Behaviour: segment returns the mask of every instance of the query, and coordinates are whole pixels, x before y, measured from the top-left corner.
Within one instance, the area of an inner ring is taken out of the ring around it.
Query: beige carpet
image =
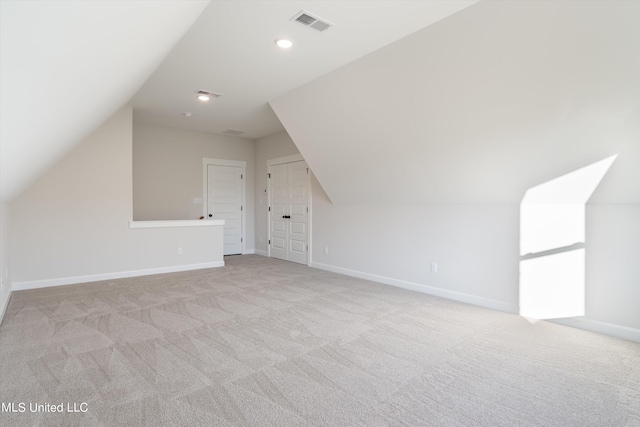
[[[14,293],[0,331],[0,425],[56,425],[364,426],[640,426],[640,344],[544,322],[532,325],[523,318],[259,256],[226,257],[227,267],[221,268],[19,292]],[[87,412],[31,412],[30,405],[46,403]],[[17,411],[23,402],[25,412],[6,412],[12,402]]]

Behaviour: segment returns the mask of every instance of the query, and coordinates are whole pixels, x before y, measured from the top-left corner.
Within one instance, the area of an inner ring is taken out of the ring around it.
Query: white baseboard
[[[599,321],[583,318],[569,318],[565,319],[554,319],[549,321],[567,326],[573,327],[612,336],[636,342],[640,342],[640,329],[637,329],[619,325]]]
[[[4,318],[5,313],[12,295],[12,284],[9,284],[9,288],[6,299],[3,304],[2,308],[0,312],[0,325],[1,325]]]
[[[100,281],[159,274],[192,270],[221,267],[225,265],[224,261],[215,261],[213,262],[163,267],[148,269],[90,275],[31,281],[15,282],[12,285],[12,290],[16,291],[57,286]]]
[[[316,268],[337,273],[394,286],[449,299],[505,312],[518,314],[518,307],[517,305],[463,293],[411,282],[349,269],[311,261],[310,267]]]
[[[255,249],[248,249],[244,250],[242,254],[245,255],[249,254],[253,254],[255,253]]]
[[[447,290],[430,286],[372,274],[316,262],[311,262],[310,267],[316,268],[337,273],[411,290],[492,309],[516,314],[520,313],[517,305],[494,300],[454,291]],[[637,329],[619,325],[582,318],[571,318],[569,319],[559,319],[549,320],[555,323],[625,339],[637,342],[640,342],[640,329]]]
[[[268,256],[268,252],[266,251],[256,249],[255,252],[255,254],[262,256],[268,257],[266,256]]]

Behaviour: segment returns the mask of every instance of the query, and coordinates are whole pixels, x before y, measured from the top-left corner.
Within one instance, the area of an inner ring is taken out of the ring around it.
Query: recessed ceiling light
[[[209,101],[210,99],[211,98],[207,95],[206,95],[202,94],[204,95],[199,95],[198,98],[199,100],[204,101]]]
[[[287,39],[276,39],[275,41],[276,45],[280,47],[280,48],[287,49],[292,47],[293,43],[293,42]]]

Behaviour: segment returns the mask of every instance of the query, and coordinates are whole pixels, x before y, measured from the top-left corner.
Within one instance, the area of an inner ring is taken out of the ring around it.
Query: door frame
[[[307,221],[307,239],[308,245],[306,265],[309,266],[312,258],[312,200],[311,173],[307,173],[307,186],[308,192],[307,201],[307,205],[309,209]],[[267,173],[270,174],[272,166],[303,161],[307,162],[301,154],[296,154],[287,156],[270,159],[267,160]],[[267,256],[271,258],[271,246],[269,242],[271,239],[271,217],[270,204],[271,182],[268,174],[267,181],[267,243]]]
[[[203,215],[207,221],[208,207],[208,165],[219,166],[235,167],[239,168],[242,175],[241,184],[241,224],[242,254],[246,254],[246,211],[245,207],[247,207],[246,200],[246,161],[242,161],[211,158],[202,158],[203,172]]]

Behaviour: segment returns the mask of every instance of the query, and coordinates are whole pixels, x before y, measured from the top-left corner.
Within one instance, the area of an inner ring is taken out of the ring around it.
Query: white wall
[[[203,198],[203,173],[202,158],[213,158],[246,161],[246,234],[247,238],[246,249],[254,249],[254,224],[255,142],[247,139],[134,123],[133,128],[133,216],[135,220],[174,220],[197,219],[203,215],[203,204],[193,204],[193,198]]]
[[[129,229],[129,223],[132,219],[132,111],[129,106],[119,111],[10,204],[11,224],[11,264],[14,289],[57,283],[73,282],[73,278],[81,277],[86,281],[105,275],[151,269],[182,268],[189,266],[222,262],[222,227],[146,229]],[[178,246],[183,247],[183,255],[176,254]]]
[[[519,300],[519,204],[379,205],[336,205],[331,203],[317,181],[313,181],[313,215],[312,266],[379,281],[488,307],[517,313]],[[640,262],[640,205],[606,205],[587,205],[586,234],[586,304],[584,317],[571,319],[562,322],[571,325],[640,341],[640,285]],[[438,273],[430,272],[431,261],[438,263]],[[323,254],[326,246],[330,254]]]
[[[276,134],[261,138],[256,141],[256,165],[255,186],[256,190],[255,195],[255,244],[256,252],[261,254],[266,255],[267,251],[267,235],[268,227],[267,223],[268,205],[268,200],[265,192],[268,186],[267,177],[267,160],[300,153],[286,131]]]
[[[313,266],[412,289],[505,311],[518,312],[518,270],[519,266],[518,237],[519,212],[517,205],[479,204],[419,205],[376,205],[368,204],[336,205],[331,203],[315,178],[313,184],[313,231],[312,250]],[[431,261],[437,263],[437,274],[430,271]],[[323,253],[327,247],[329,254]]]
[[[586,319],[620,325],[640,330],[640,205],[624,204],[587,204],[586,211]]]

